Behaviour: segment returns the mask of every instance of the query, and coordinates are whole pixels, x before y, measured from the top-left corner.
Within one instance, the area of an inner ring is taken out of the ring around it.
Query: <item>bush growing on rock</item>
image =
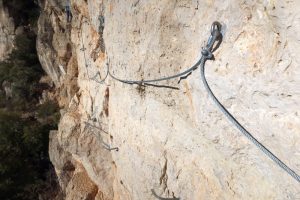
[[[17,35],[15,41],[15,47],[8,59],[0,63],[0,161],[0,200],[27,200],[38,199],[46,184],[47,175],[51,166],[48,153],[49,131],[57,128],[57,124],[59,116],[59,108],[55,102],[47,102],[42,105],[38,105],[39,99],[45,87],[38,82],[44,74],[38,59],[36,49],[36,36],[31,26],[31,28],[24,28],[23,34]],[[22,25],[30,27],[38,15],[37,6],[33,0],[4,0],[4,5],[7,6],[15,20],[17,26]],[[36,5],[31,8],[28,7],[32,5]]]

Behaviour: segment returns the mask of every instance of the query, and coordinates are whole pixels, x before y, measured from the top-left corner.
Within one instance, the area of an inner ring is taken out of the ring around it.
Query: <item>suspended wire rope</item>
[[[217,24],[213,24],[212,32],[212,36],[206,47],[202,50],[202,61],[200,64],[200,72],[202,81],[206,90],[213,101],[220,110],[234,126],[236,126],[239,131],[256,146],[272,160],[280,167],[290,175],[296,180],[300,183],[300,176],[291,169],[285,164],[269,150],[262,144],[249,132],[245,129],[219,101],[210,88],[207,82],[205,75],[205,64],[206,60],[208,60],[212,58],[212,49],[215,41],[219,39],[221,36],[221,24],[214,22]]]
[[[89,66],[87,62],[86,53],[86,49],[84,45],[83,35],[82,32],[82,28],[81,30],[81,34],[80,34],[81,36],[82,48],[79,50],[83,51],[84,62],[87,76],[88,76],[88,79],[92,80],[100,84],[105,84],[105,81],[109,74],[109,73],[108,69],[103,79],[101,79],[100,72],[98,72],[93,76],[91,77],[89,73],[89,69],[88,71]],[[101,80],[97,80],[97,75],[100,79]]]
[[[120,82],[127,84],[142,84],[156,82],[164,81],[176,78],[181,78],[191,73],[200,66],[200,73],[202,81],[206,90],[213,101],[220,110],[235,127],[248,139],[256,146],[267,156],[297,181],[300,182],[300,176],[285,164],[269,150],[262,144],[249,132],[245,129],[219,101],[210,88],[207,82],[205,75],[205,62],[208,60],[214,59],[213,53],[216,48],[218,48],[222,40],[221,28],[221,24],[218,22],[214,22],[211,27],[211,34],[209,38],[206,46],[201,53],[202,55],[199,61],[191,67],[184,71],[177,74],[160,78],[155,79],[143,80],[131,80],[123,79],[116,77],[112,72],[111,74],[109,66],[107,63],[107,71],[105,77],[101,81],[97,81],[98,83],[103,84],[109,75],[113,79]],[[85,50],[82,34],[81,30],[81,36],[82,40],[85,63],[87,74],[89,78],[88,67],[86,59]],[[218,42],[216,46],[214,47],[215,42]],[[98,75],[96,74],[94,77]]]

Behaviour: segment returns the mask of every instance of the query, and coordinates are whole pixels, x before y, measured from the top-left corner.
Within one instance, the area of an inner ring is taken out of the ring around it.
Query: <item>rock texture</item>
[[[8,11],[3,5],[3,1],[1,0],[0,1],[0,61],[2,61],[6,59],[9,54],[12,50],[14,46],[15,28],[14,22],[12,17],[9,16],[9,12]]]
[[[78,91],[77,82],[78,73],[77,60],[76,55],[73,55],[73,51],[75,51],[72,47],[71,37],[71,33],[72,29],[70,24],[66,24],[65,16],[63,10],[64,6],[62,2],[51,0],[41,1],[40,6],[42,10],[38,23],[37,51],[38,51],[39,58],[43,68],[49,77],[51,78],[57,89],[57,97],[59,102],[61,106],[67,106],[70,102],[74,95]]]
[[[58,98],[64,107],[58,131],[51,133],[50,155],[67,199],[103,199],[107,200],[174,199],[194,200],[203,199],[300,199],[300,189],[299,184],[264,155],[233,127],[215,107],[202,86],[198,69],[178,85],[177,80],[167,81],[162,84],[179,88],[175,89],[158,87],[127,85],[108,78],[103,85],[98,82],[105,77],[107,63],[115,76],[126,79],[146,79],[170,75],[182,71],[199,60],[201,50],[208,38],[210,26],[213,21],[218,20],[223,24],[223,42],[215,54],[216,61],[208,61],[206,67],[208,80],[213,90],[220,100],[249,131],[295,171],[300,173],[300,125],[299,100],[300,96],[299,45],[300,16],[298,12],[300,8],[300,2],[296,0],[284,1],[241,1],[183,0],[179,1],[165,0],[144,1],[140,0],[131,1],[83,0],[71,1],[73,20],[68,24],[63,9],[64,3],[57,0],[47,0],[41,3],[43,10],[40,19],[38,50],[44,68],[58,88]]]

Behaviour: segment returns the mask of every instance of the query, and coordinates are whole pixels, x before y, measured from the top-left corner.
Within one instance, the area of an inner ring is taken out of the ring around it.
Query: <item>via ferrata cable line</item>
[[[180,73],[170,76],[163,77],[161,78],[145,80],[127,80],[118,78],[109,71],[111,70],[108,70],[110,77],[120,82],[128,84],[139,84],[155,82],[165,81],[168,80],[185,76],[185,75],[189,74],[195,70],[196,69],[197,69],[201,61],[202,60],[198,61],[198,62],[188,69]]]
[[[86,52],[85,54],[86,49],[84,45],[84,42],[82,32],[82,28],[81,30],[81,34],[80,34],[81,36],[82,48],[79,50],[83,51],[83,55],[85,64],[86,73],[88,77],[88,79],[92,80],[100,84],[105,84],[105,81],[109,74],[108,68],[107,67],[107,71],[104,78],[102,79],[101,79],[100,74],[100,72],[97,72],[94,76],[90,77],[88,68],[89,68],[88,64],[87,63]],[[97,77],[98,75],[101,80],[100,79],[100,81],[95,78]]]
[[[108,143],[104,142],[103,137],[100,135],[96,134],[92,131],[91,131],[102,144],[102,147],[107,150],[110,151],[114,151],[112,150],[119,151],[119,148],[117,147],[111,147]],[[109,133],[105,131],[101,129],[101,128],[94,125],[88,122],[83,122],[85,123],[84,130],[86,130],[86,128],[95,128],[105,133],[106,134],[107,134]]]
[[[155,79],[143,80],[128,80],[119,78],[110,72],[109,66],[107,63],[107,73],[104,79],[102,79],[99,83],[103,84],[108,76],[117,81],[127,84],[145,84],[153,82],[157,82],[164,81],[176,78],[182,78],[183,76],[187,76],[200,66],[200,73],[202,81],[206,90],[213,101],[220,110],[234,126],[236,126],[239,131],[256,146],[266,155],[291,176],[297,181],[300,182],[300,176],[294,171],[285,164],[269,150],[262,144],[249,132],[245,129],[219,101],[210,88],[207,82],[205,75],[205,61],[214,59],[213,53],[216,48],[218,48],[222,41],[221,26],[220,22],[214,22],[211,27],[211,34],[205,47],[201,52],[202,55],[199,61],[191,67],[184,71],[180,73],[170,76]],[[84,47],[83,38],[82,39],[83,46],[84,52],[84,58],[88,76],[89,76],[87,67],[85,51]],[[214,48],[215,42],[218,42],[216,46]]]
[[[206,47],[202,50],[202,57],[200,65],[200,73],[202,81],[206,90],[213,101],[216,105],[232,124],[237,127],[238,130],[245,136],[264,153],[280,167],[284,170],[296,180],[300,183],[300,176],[294,171],[290,168],[277,157],[269,150],[262,144],[235,119],[232,115],[220,102],[214,94],[210,88],[207,82],[205,75],[205,62],[213,58],[212,51],[213,46],[215,42],[215,41],[220,40],[222,36],[220,30],[221,32],[221,24],[217,22],[214,22],[212,26],[211,32],[211,36]]]
[[[110,69],[108,63],[106,63],[106,73],[105,77],[101,80],[100,81],[96,80],[96,78],[97,74],[100,78],[100,73],[98,72],[92,77],[90,77],[88,67],[89,67],[87,63],[86,52],[85,54],[86,49],[84,45],[83,35],[82,32],[82,28],[81,31],[81,36],[82,48],[79,50],[83,51],[83,53],[86,71],[88,78],[100,84],[104,84],[108,76],[117,81],[128,84],[145,84],[149,83],[156,82],[164,81],[176,78],[180,78],[179,83],[182,77],[190,75],[195,69],[197,69],[201,61],[201,59],[195,64],[191,67],[184,71],[180,73],[173,75],[160,78],[147,80],[127,80],[116,77],[113,73],[110,72]]]

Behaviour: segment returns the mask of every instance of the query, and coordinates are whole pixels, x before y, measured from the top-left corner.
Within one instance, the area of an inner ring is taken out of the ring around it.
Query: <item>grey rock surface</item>
[[[162,84],[180,88],[179,90],[131,85],[127,85],[108,78],[104,84],[97,83],[105,76],[108,64],[112,73],[120,78],[141,80],[176,74],[197,62],[200,57],[200,52],[209,37],[210,24],[217,19],[223,24],[223,41],[219,49],[214,53],[216,61],[207,61],[206,68],[208,81],[216,95],[241,123],[259,140],[295,171],[300,173],[300,130],[299,101],[300,95],[299,46],[299,16],[300,2],[295,0],[285,1],[237,1],[190,0],[174,1],[169,0],[151,1],[85,1],[71,1],[73,18],[70,24],[66,24],[64,12],[50,6],[45,7],[45,13],[57,13],[44,18],[44,24],[50,23],[54,31],[46,41],[51,47],[39,46],[40,57],[46,61],[41,63],[55,82],[59,83],[61,91],[70,86],[71,77],[75,77],[78,91],[69,92],[64,113],[61,120],[58,131],[52,139],[57,142],[49,148],[59,148],[64,151],[50,151],[52,161],[57,171],[61,170],[61,161],[55,158],[66,155],[80,175],[71,174],[69,180],[60,182],[68,198],[78,199],[70,191],[70,184],[88,178],[87,191],[96,199],[133,200],[162,198],[191,200],[206,199],[300,199],[300,185],[262,153],[234,128],[216,108],[207,94],[200,80],[199,70],[195,71],[178,85],[177,80],[166,81]],[[66,76],[61,76],[58,65],[59,60],[65,60]],[[59,1],[46,1],[50,5],[63,4]],[[58,27],[66,28],[62,35]],[[99,19],[102,15],[105,20],[104,25]],[[97,188],[97,194],[94,193],[94,184]],[[118,147],[119,151],[108,149]]]
[[[2,61],[6,59],[7,57],[11,52],[14,46],[15,31],[15,27],[13,19],[9,14],[8,10],[3,6],[3,2],[4,1],[0,0],[0,61]]]

